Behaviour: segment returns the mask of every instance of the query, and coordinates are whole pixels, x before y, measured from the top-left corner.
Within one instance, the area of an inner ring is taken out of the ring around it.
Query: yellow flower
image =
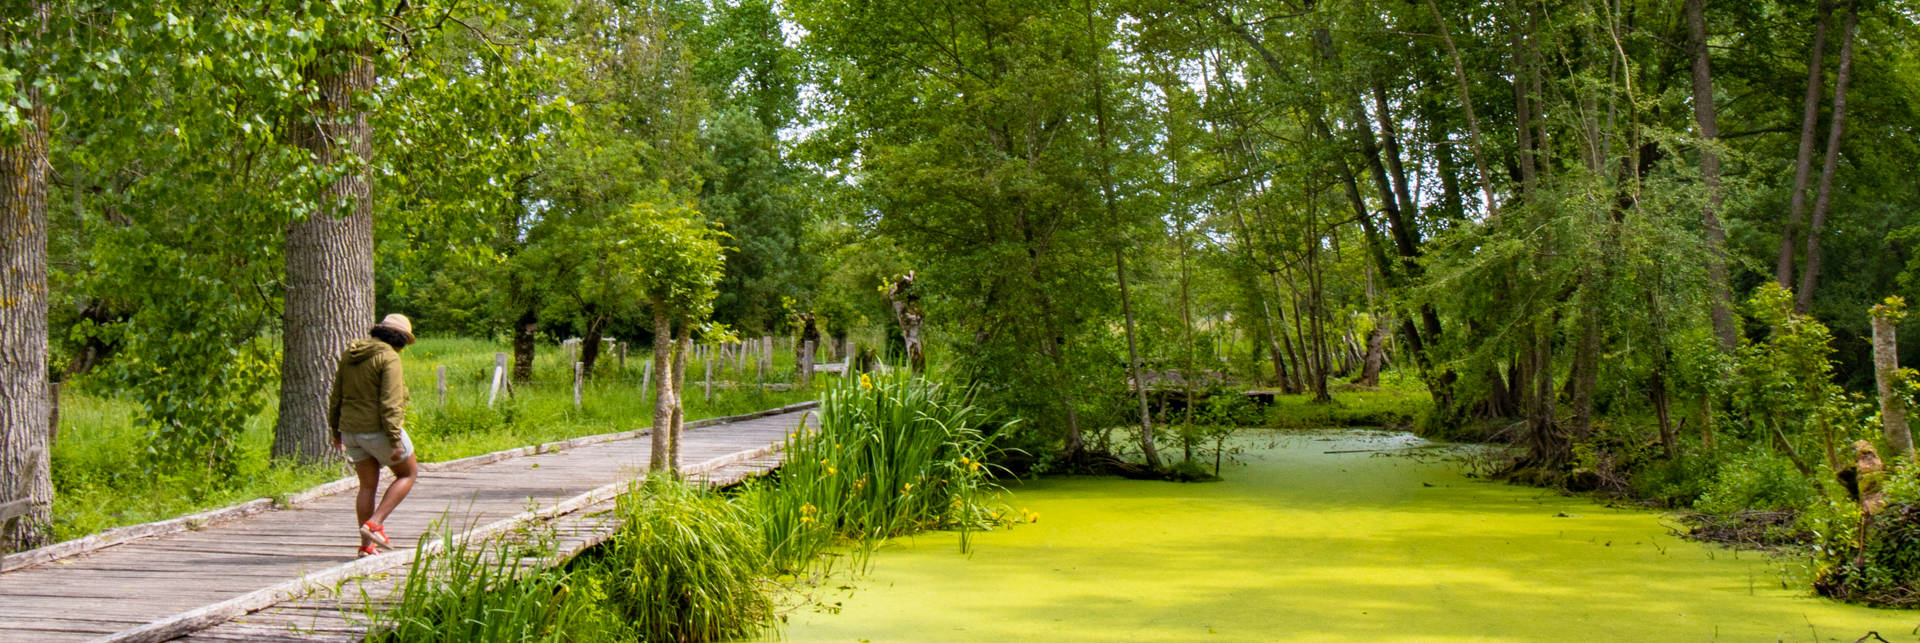
[[[869,375],[863,373],[860,377],[860,386],[863,390],[868,389],[872,389],[873,387],[871,379]]]
[[[979,470],[981,465],[976,461],[969,464],[971,470]]]
[[[833,475],[837,473],[837,469],[833,467],[829,466],[827,470],[827,475]]]

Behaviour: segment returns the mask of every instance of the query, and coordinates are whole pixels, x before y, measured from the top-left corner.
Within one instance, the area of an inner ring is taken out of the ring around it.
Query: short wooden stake
[[[573,400],[576,411],[580,410],[582,406],[582,399],[584,376],[584,362],[575,361],[574,364],[574,379]]]
[[[507,354],[503,352],[497,352],[495,358],[495,367],[489,392],[488,403],[489,409],[493,406],[502,387],[507,361]]]
[[[444,406],[446,402],[447,386],[447,370],[445,365],[436,366],[436,387],[439,403]]]
[[[618,369],[624,374],[628,346],[626,342],[619,342],[617,345],[618,364]]]
[[[650,359],[643,364],[643,378],[642,389],[643,393],[651,390],[652,360]]]
[[[814,363],[816,344],[812,341],[806,341],[802,348],[800,369],[801,373],[800,384],[802,388],[809,388],[811,385],[811,379]]]
[[[704,361],[705,375],[704,392],[705,400],[711,401],[713,388],[713,361],[709,359]]]

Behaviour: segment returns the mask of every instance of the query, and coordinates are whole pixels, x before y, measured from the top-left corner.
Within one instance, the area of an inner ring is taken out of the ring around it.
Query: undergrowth
[[[885,539],[933,529],[956,529],[966,533],[1013,523],[994,503],[990,459],[995,448],[980,429],[992,421],[964,395],[924,379],[895,375],[832,384],[824,393],[816,427],[792,435],[786,443],[787,462],[775,477],[751,482],[729,495],[662,478],[648,480],[618,501],[621,525],[610,541],[557,568],[542,568],[540,557],[522,559],[508,542],[454,548],[417,560],[397,600],[382,611],[376,601],[366,603],[375,641],[590,641],[613,640],[710,641],[752,636],[775,624],[775,577],[789,577],[821,561],[835,548],[850,548],[864,555]]]

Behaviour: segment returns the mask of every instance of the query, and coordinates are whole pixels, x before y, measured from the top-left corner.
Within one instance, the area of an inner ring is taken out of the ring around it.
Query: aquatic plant
[[[550,551],[550,538],[534,535],[531,548],[524,532],[473,543],[455,539],[453,530],[441,530],[441,550],[429,554],[423,550],[429,539],[422,539],[405,580],[390,605],[362,596],[370,642],[605,640],[631,639],[629,628],[606,609],[600,579],[559,568],[546,568],[528,560]],[[506,538],[518,536],[518,543]]]
[[[886,538],[932,529],[959,529],[963,551],[969,544],[971,531],[1001,523],[1000,513],[986,502],[997,487],[992,481],[994,446],[979,428],[991,419],[963,393],[951,391],[935,381],[898,373],[891,375],[864,375],[856,382],[844,382],[823,391],[816,427],[791,435],[785,445],[787,458],[775,479],[754,483],[739,496],[760,517],[769,557],[777,568],[790,571],[802,567],[820,553],[847,539],[869,545]]]
[[[650,477],[641,488],[620,498],[618,515],[622,525],[602,551],[582,562],[577,572],[602,581],[607,603],[640,640],[656,641],[707,641],[736,638],[755,633],[771,621],[773,607],[762,578],[768,561],[752,516],[742,507],[714,493],[663,477]]]

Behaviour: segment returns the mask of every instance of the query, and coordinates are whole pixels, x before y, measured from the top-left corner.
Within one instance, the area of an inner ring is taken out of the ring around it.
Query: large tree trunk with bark
[[[1820,17],[1815,27],[1809,61],[1799,142],[1787,221],[1782,233],[1776,268],[1776,282],[1783,288],[1792,288],[1796,235],[1804,214],[1808,181],[1811,173],[1811,160],[1816,138],[1819,104],[1823,89],[1823,58],[1832,5],[1825,0],[1820,0]]]
[[[0,267],[0,502],[28,500],[27,512],[0,531],[0,551],[16,551],[45,545],[50,538],[50,513],[53,491],[50,481],[49,407],[46,395],[48,376],[47,186],[49,177],[48,144],[49,111],[37,88],[25,87],[21,97],[28,105],[19,141],[0,149]],[[45,17],[48,6],[43,3],[32,6],[35,13]]]
[[[1704,17],[1705,0],[1686,0],[1685,8],[1692,59],[1691,77],[1693,106],[1699,135],[1704,145],[1700,151],[1700,167],[1703,184],[1708,193],[1707,203],[1701,214],[1709,252],[1708,277],[1712,300],[1710,304],[1710,318],[1723,351],[1732,352],[1738,345],[1738,336],[1731,310],[1731,296],[1725,252],[1726,236],[1717,213],[1723,198],[1720,189],[1721,165],[1717,151],[1713,149],[1718,137],[1717,121],[1713,100],[1710,61]]]
[[[1822,172],[1817,190],[1804,253],[1805,262],[1796,299],[1796,310],[1803,314],[1809,312],[1821,265],[1820,235],[1828,214],[1841,143],[1847,103],[1847,95],[1859,14],[1858,0],[1849,3],[1835,82],[1835,91],[1829,121],[1829,131]]]
[[[287,279],[283,317],[284,348],[279,412],[272,449],[274,459],[305,463],[325,461],[331,456],[326,418],[326,403],[339,356],[349,341],[365,334],[374,321],[374,266],[370,182],[363,164],[342,174],[319,194],[319,208],[289,229],[285,252]],[[371,127],[355,100],[373,88],[375,79],[371,53],[364,48],[330,51],[306,69],[318,93],[307,123],[295,125],[291,136],[321,166],[366,162],[371,156]]]
[[[657,297],[652,300],[654,328],[651,371],[654,375],[653,381],[655,396],[650,437],[649,471],[657,473],[668,470],[670,459],[669,439],[676,400],[676,392],[671,375],[672,332],[671,318],[663,299]]]

